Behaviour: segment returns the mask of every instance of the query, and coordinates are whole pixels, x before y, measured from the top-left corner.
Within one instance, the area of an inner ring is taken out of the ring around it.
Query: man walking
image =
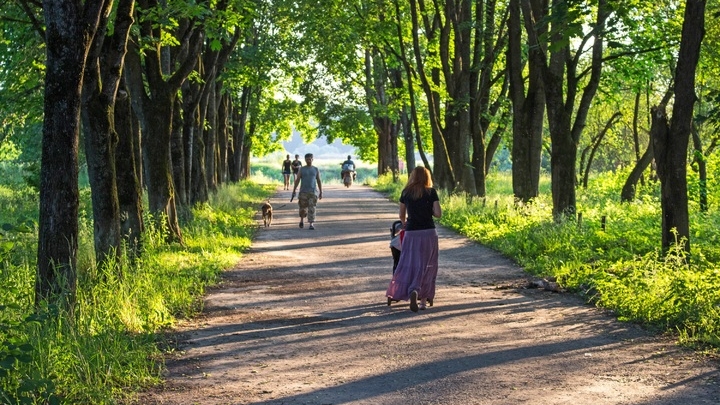
[[[299,184],[300,188],[298,199],[300,221],[299,227],[304,228],[304,218],[307,217],[309,224],[309,229],[314,231],[315,213],[315,209],[318,199],[322,199],[322,184],[319,169],[312,165],[313,159],[313,154],[309,153],[305,155],[306,165],[300,168],[299,173],[295,181],[291,201],[295,196]]]

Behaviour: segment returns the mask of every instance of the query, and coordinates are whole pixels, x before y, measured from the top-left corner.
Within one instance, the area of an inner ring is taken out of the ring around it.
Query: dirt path
[[[434,307],[413,314],[403,302],[388,307],[384,293],[391,276],[392,259],[389,248],[389,226],[397,217],[397,205],[367,187],[353,186],[350,190],[329,186],[318,206],[317,230],[298,229],[297,204],[288,202],[289,191],[279,191],[271,201],[276,210],[272,228],[261,229],[250,251],[236,267],[227,272],[225,282],[207,295],[205,312],[202,318],[182,327],[182,352],[167,361],[166,386],[140,396],[142,404],[549,404],[720,404],[720,374],[717,363],[681,349],[665,338],[653,337],[637,326],[621,323],[570,295],[523,288],[529,279],[523,271],[501,255],[441,228],[438,286]]]

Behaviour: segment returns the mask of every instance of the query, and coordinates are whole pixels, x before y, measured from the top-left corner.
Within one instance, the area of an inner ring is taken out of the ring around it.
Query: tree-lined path
[[[440,266],[435,306],[416,313],[409,311],[407,302],[387,306],[384,293],[391,276],[392,259],[389,248],[389,227],[397,216],[397,205],[368,187],[327,186],[318,207],[316,230],[298,229],[297,203],[289,203],[290,191],[279,191],[271,200],[276,212],[272,227],[260,230],[250,250],[238,265],[227,272],[224,283],[208,294],[203,316],[180,327],[181,351],[167,360],[166,386],[140,396],[139,404],[450,404],[720,404],[720,373],[716,363],[675,346],[670,339],[655,337],[635,325],[618,322],[611,315],[584,304],[575,296],[525,288],[530,278],[511,260],[440,227]]]

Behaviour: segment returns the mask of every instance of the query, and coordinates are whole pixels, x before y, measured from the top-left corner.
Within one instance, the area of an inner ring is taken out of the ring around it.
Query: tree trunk
[[[167,88],[163,93],[156,89],[153,100],[146,106],[147,112],[146,117],[156,117],[146,122],[147,135],[143,144],[144,163],[146,167],[149,208],[150,212],[155,215],[154,219],[159,226],[165,224],[168,241],[175,242],[182,242],[181,231],[179,227],[170,153],[170,143],[172,131],[172,124],[173,110],[175,103],[175,93],[169,93]],[[167,121],[159,117],[166,117]]]
[[[646,150],[640,159],[637,161],[635,166],[628,177],[621,191],[621,202],[629,202],[634,201],[637,182],[640,180],[644,171],[650,164],[654,158],[653,143],[651,139]]]
[[[402,27],[401,14],[398,0],[393,1],[395,8],[397,21],[396,25],[398,42],[400,47],[400,56],[408,82],[407,86],[410,103],[410,112],[408,117],[407,109],[404,105],[402,112],[401,119],[405,143],[405,149],[406,169],[408,173],[415,168],[415,146],[413,141],[411,123],[415,125],[415,134],[417,137],[417,148],[422,160],[425,164],[426,168],[431,169],[424,152],[421,140],[415,105],[415,98],[411,67],[405,55],[407,55]],[[400,75],[398,82],[403,81]]]
[[[412,19],[413,51],[416,62],[416,66],[423,90],[426,96],[428,104],[428,111],[432,135],[434,160],[433,179],[440,189],[451,191],[456,187],[458,174],[454,171],[448,143],[441,123],[442,115],[442,109],[440,105],[440,95],[435,89],[441,85],[440,74],[440,69],[436,67],[431,67],[429,78],[425,70],[425,65],[422,58],[423,50],[421,49],[418,36],[420,32],[424,32],[428,42],[433,44],[436,40],[437,32],[440,22],[440,16],[436,15],[431,19],[424,12],[424,8],[418,13],[419,2],[422,6],[424,2],[416,0],[411,0],[410,6]],[[424,30],[419,25],[420,14],[422,14]],[[431,51],[428,58],[438,57],[436,52]]]
[[[496,152],[502,141],[503,135],[506,131],[507,125],[504,124],[499,126],[493,133],[487,145],[485,153],[485,164],[484,171],[487,176],[491,167],[494,156]],[[502,121],[509,119],[507,116],[510,113],[503,113]]]
[[[118,136],[115,131],[114,114],[114,107],[100,100],[99,93],[87,97],[82,115],[84,139],[89,181],[91,188],[95,255],[98,266],[102,266],[112,260],[119,254],[121,245],[120,214],[116,181],[115,152]],[[86,93],[92,91],[86,88]]]
[[[190,191],[191,195],[191,205],[207,202],[209,198],[209,192],[207,184],[207,178],[205,174],[205,146],[203,134],[200,108],[198,108],[193,116],[196,125],[194,131],[198,136],[194,136],[193,159],[191,177],[192,187]]]
[[[407,108],[403,108],[401,115],[401,127],[403,131],[403,136],[405,151],[405,169],[408,173],[416,166],[415,155],[415,145],[412,128],[409,117],[407,112]]]
[[[636,161],[636,165],[641,158],[640,151],[640,145],[638,125],[639,118],[640,104],[641,94],[639,90],[636,94],[634,106],[632,126],[634,147]],[[641,174],[640,179],[641,184],[644,184],[644,180]]]
[[[592,55],[589,80],[584,88],[576,112],[574,108],[578,91],[577,63],[579,59],[571,57],[569,41],[565,41],[566,45],[551,51],[549,64],[543,66],[543,81],[552,147],[551,158],[551,168],[553,200],[553,215],[558,220],[568,216],[573,218],[576,210],[575,183],[575,168],[578,142],[585,126],[589,109],[598,87],[602,70],[603,46],[602,36],[608,14],[607,0],[598,0],[597,13],[592,35],[594,39],[592,47]],[[553,23],[552,31],[556,32],[551,41],[562,41],[562,32],[567,25],[567,9],[563,14],[556,16],[557,22]],[[554,0],[553,4],[559,6],[552,9],[563,11],[562,0]],[[576,52],[576,56],[583,52],[582,45]],[[533,42],[539,38],[535,31]],[[570,193],[567,195],[556,195],[556,193]],[[538,42],[532,44],[539,46]],[[572,116],[575,112],[574,122]]]
[[[149,206],[151,213],[159,225],[166,221],[168,241],[183,242],[178,222],[175,191],[172,175],[172,167],[170,150],[175,102],[182,84],[195,67],[204,39],[202,28],[185,20],[179,22],[177,36],[184,42],[177,48],[181,51],[165,64],[167,52],[160,44],[159,40],[163,35],[162,28],[154,25],[152,19],[143,19],[140,24],[140,34],[143,41],[149,41],[137,50],[145,57],[141,60],[133,54],[133,68],[141,70],[145,75],[144,81],[136,75],[127,75],[133,79],[131,87],[134,107],[142,111],[139,115],[144,122],[143,127],[146,136],[143,145],[144,164],[146,169]],[[158,6],[157,0],[136,0],[141,13]]]
[[[384,63],[381,53],[375,49],[366,49],[364,61],[365,65],[365,99],[369,111],[378,111],[372,115],[374,129],[378,136],[377,150],[378,162],[377,171],[379,175],[396,172],[398,168],[397,145],[398,124],[397,120],[393,120],[388,113],[380,113],[380,111],[389,111],[392,100],[385,88],[389,80],[397,88],[396,75],[391,71],[389,72]]]
[[[214,83],[209,83],[210,91],[208,98],[206,117],[207,127],[204,132],[205,150],[205,172],[208,191],[212,193],[217,191],[216,165],[217,160],[217,106],[216,87]]]
[[[121,243],[120,216],[116,178],[115,151],[118,139],[115,126],[114,115],[115,102],[122,73],[129,31],[133,21],[132,17],[134,0],[121,0],[118,6],[112,35],[107,37],[105,28],[99,28],[90,49],[84,77],[82,118],[85,144],[85,149],[91,193],[93,211],[94,243],[97,265],[102,266],[110,262],[120,253]],[[104,15],[100,27],[108,26]]]
[[[250,136],[251,132],[249,129],[244,136],[242,152],[241,165],[241,178],[245,180],[249,178],[251,173],[250,168],[250,154],[252,146],[252,137]]]
[[[694,105],[696,100],[695,89],[695,74],[699,56],[701,43],[704,35],[704,13],[706,4],[705,0],[687,0],[686,5],[678,61],[676,69],[674,89],[675,99],[672,120],[668,131],[659,131],[653,138],[658,173],[661,183],[662,229],[662,245],[665,250],[669,249],[675,242],[684,243],[684,249],[690,252],[690,241],[687,184],[687,153],[691,129]],[[652,118],[661,121],[659,125],[668,126],[664,111],[655,110]]]
[[[693,126],[692,131],[692,135],[694,150],[694,162],[696,162],[698,166],[699,184],[699,201],[700,211],[707,214],[708,208],[707,172],[706,156],[703,152],[702,142],[696,127]]]
[[[513,163],[512,168],[512,177],[514,197],[520,201],[527,202],[539,195],[539,182],[542,145],[542,135],[545,106],[545,96],[542,84],[542,63],[544,55],[539,47],[531,47],[529,51],[528,70],[529,80],[526,93],[523,75],[524,64],[522,60],[522,25],[520,0],[511,0],[510,4],[508,30],[509,41],[507,58],[508,62],[509,90],[513,110],[512,125],[513,140],[511,154]],[[529,5],[522,11],[525,16],[525,26],[530,34],[535,27],[531,23],[531,9]],[[538,8],[539,2],[532,2],[533,9]],[[540,31],[537,35],[541,35],[545,31]]]
[[[470,101],[472,96],[471,91],[472,64],[471,66],[473,24],[472,1],[468,0],[446,0],[445,5],[445,24],[442,28],[440,38],[440,52],[445,84],[449,97],[444,111],[445,117],[445,135],[451,167],[454,168],[455,182],[453,188],[474,195],[478,194],[476,187],[475,171],[471,157],[471,152],[473,148],[473,140],[471,132],[471,118]],[[474,140],[483,144],[477,146],[482,152],[482,157],[478,156],[477,159],[482,161],[480,168],[482,178],[480,182],[484,185],[484,155],[485,149],[484,138]]]
[[[107,14],[110,3],[100,0],[88,0],[84,3],[55,0],[43,0],[43,10],[45,23],[46,67],[44,102],[44,114],[40,179],[39,224],[36,288],[36,303],[51,297],[58,297],[71,310],[75,302],[79,198],[78,187],[78,150],[83,76],[89,48],[101,22],[101,16]]]
[[[195,146],[196,127],[199,125],[199,102],[201,91],[201,85],[187,81],[181,86],[182,98],[182,118],[183,116],[182,131],[185,180],[184,189],[186,194],[185,201],[192,206],[193,202],[192,191],[193,183],[193,179],[192,175],[196,151]]]
[[[170,150],[171,152],[172,172],[173,182],[175,189],[176,202],[180,207],[180,211],[186,214],[184,211],[188,209],[189,201],[188,203],[186,186],[187,182],[185,169],[187,165],[185,161],[185,142],[183,138],[184,132],[184,122],[182,114],[183,102],[176,98],[173,110],[173,119]]]
[[[252,88],[245,86],[242,91],[239,109],[237,129],[235,143],[236,151],[236,170],[238,170],[238,177],[241,179],[246,179],[249,175],[249,153],[250,141],[247,135],[247,122],[249,111]]]
[[[239,175],[240,171],[239,164],[242,152],[241,145],[237,139],[240,135],[239,126],[240,118],[240,114],[236,99],[231,99],[232,108],[231,115],[232,118],[231,123],[231,127],[232,135],[230,148],[231,152],[228,158],[229,164],[229,176],[231,182],[235,183],[240,181],[240,177]]]
[[[141,248],[141,235],[144,230],[144,225],[142,215],[142,190],[139,178],[139,162],[136,158],[139,138],[136,140],[140,133],[136,118],[134,118],[127,92],[123,90],[118,95],[115,107],[115,121],[118,137],[118,142],[115,155],[116,163],[116,178],[120,216],[121,236],[128,250],[129,257],[134,258],[139,256]]]
[[[476,2],[475,9],[475,37],[473,43],[473,62],[470,71],[470,89],[472,96],[470,100],[470,131],[473,145],[472,158],[472,165],[474,172],[476,193],[480,196],[485,196],[486,190],[486,179],[487,169],[494,153],[500,142],[499,134],[496,132],[488,139],[490,124],[498,109],[491,108],[496,104],[491,104],[490,99],[493,82],[492,78],[498,54],[504,41],[501,32],[496,29],[496,0],[490,0],[486,2]],[[506,98],[506,94],[502,94],[498,97]]]
[[[616,112],[608,121],[605,126],[592,145],[591,151],[588,159],[586,168],[584,171],[583,184],[582,182],[584,188],[587,188],[588,184],[590,168],[595,154],[607,132],[608,132],[614,123],[616,119],[620,118],[622,114],[620,112]]]
[[[229,104],[227,95],[223,94],[220,98],[218,121],[218,144],[219,148],[218,171],[218,180],[220,185],[227,183],[228,179],[228,144],[229,140],[228,125],[228,116]],[[221,89],[223,84],[218,84]]]

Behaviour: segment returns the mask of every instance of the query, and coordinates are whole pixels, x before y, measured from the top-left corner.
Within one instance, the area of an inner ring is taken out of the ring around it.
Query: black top
[[[407,218],[405,230],[409,231],[431,229],[435,228],[435,224],[433,220],[433,203],[440,200],[439,199],[437,192],[434,188],[428,188],[421,198],[416,200],[412,199],[403,192],[399,201],[405,205],[407,214]]]
[[[291,162],[290,160],[286,160],[284,161],[283,162],[283,172],[290,173],[291,169]]]

